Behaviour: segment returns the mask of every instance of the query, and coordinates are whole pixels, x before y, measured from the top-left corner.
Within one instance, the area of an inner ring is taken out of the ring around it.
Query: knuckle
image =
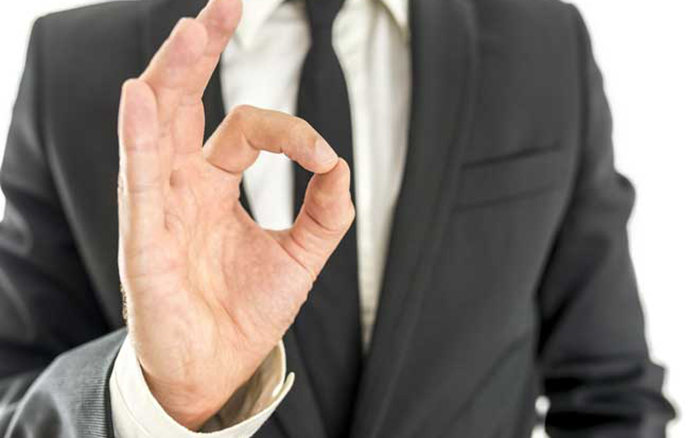
[[[311,130],[311,126],[305,119],[298,117],[293,117],[292,119],[292,123],[293,127],[297,129],[300,132],[304,132],[310,130]]]
[[[125,193],[125,187],[124,176],[123,172],[119,172],[117,179],[117,194],[119,198],[123,197]]]
[[[348,220],[351,222],[355,219],[356,215],[356,209],[353,202],[349,198],[348,207]]]
[[[181,17],[173,28],[171,32],[170,38],[178,38],[183,32],[187,32],[191,31],[194,26],[196,26],[196,20],[191,17]]]
[[[246,104],[235,106],[223,122],[230,136],[232,132],[243,133],[245,130],[244,126],[248,125],[250,120],[252,111],[254,111],[254,107]]]
[[[187,25],[184,23],[188,23],[193,21],[194,20],[190,17],[182,17],[178,19],[177,26]]]
[[[310,200],[312,204],[322,209],[331,206],[335,200],[333,196],[329,194],[322,190],[307,190],[308,196],[310,196]]]
[[[122,83],[122,87],[121,88],[123,94],[125,90],[133,86],[138,83],[138,79],[134,78],[128,78]]]
[[[346,214],[344,226],[346,230],[350,228],[356,217],[356,210],[354,205],[351,200],[349,203]]]
[[[296,151],[294,155],[293,159],[307,161],[316,155],[318,151],[318,143],[317,139],[320,137],[306,120],[296,117],[292,121],[289,131],[290,139]]]
[[[233,122],[236,123],[244,122],[247,118],[253,109],[253,107],[244,103],[243,105],[239,105],[234,108],[231,112],[230,117]]]
[[[295,140],[298,144],[302,144],[314,137],[314,133],[313,129],[309,123],[305,120],[298,117],[294,117],[291,122],[290,131],[293,140]]]

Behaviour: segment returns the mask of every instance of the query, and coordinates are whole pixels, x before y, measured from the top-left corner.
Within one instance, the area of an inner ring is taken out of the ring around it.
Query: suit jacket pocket
[[[465,163],[460,170],[458,190],[455,207],[459,209],[534,195],[556,188],[562,183],[567,172],[569,158],[567,149],[560,147],[542,149],[523,152],[506,157],[491,159],[474,163]]]

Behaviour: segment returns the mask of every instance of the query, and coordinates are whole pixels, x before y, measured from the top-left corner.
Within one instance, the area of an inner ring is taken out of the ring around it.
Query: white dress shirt
[[[410,103],[410,56],[408,14],[408,0],[346,0],[334,23],[333,43],[346,79],[351,109],[354,159],[353,165],[356,196],[359,283],[361,318],[364,347],[368,347],[375,320],[394,211],[400,189],[406,153]],[[243,0],[243,16],[240,25],[220,60],[223,100],[227,112],[242,103],[294,114],[302,65],[312,41],[303,2],[278,0]],[[149,392],[128,336],[118,356],[110,381],[111,399],[116,438],[166,437],[187,438],[200,435],[184,428],[168,416]],[[274,411],[293,384],[293,374],[287,375],[282,343],[266,359],[254,376],[203,429],[213,437],[246,438],[252,436]],[[254,218],[263,228],[286,229],[293,223],[293,165],[285,156],[262,152],[256,162],[244,174],[243,183]]]

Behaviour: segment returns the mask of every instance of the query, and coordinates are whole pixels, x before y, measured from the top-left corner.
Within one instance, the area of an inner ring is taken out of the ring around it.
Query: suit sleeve
[[[569,208],[565,216],[540,290],[541,334],[539,353],[544,392],[551,402],[545,423],[548,434],[553,438],[660,438],[665,436],[665,426],[674,415],[674,410],[662,394],[664,370],[651,362],[645,338],[644,321],[628,247],[627,224],[634,202],[634,191],[629,181],[615,171],[613,158],[611,116],[604,92],[602,78],[594,60],[587,31],[579,13],[572,8],[579,41],[582,96],[580,158],[576,182]]]
[[[41,43],[42,19],[35,24],[30,41],[25,70],[15,104],[0,179],[6,202],[4,218],[0,224],[0,437],[44,437],[111,436],[108,414],[108,378],[111,366],[124,337],[123,329],[108,335],[109,329],[98,304],[63,210],[51,173],[43,136]]]

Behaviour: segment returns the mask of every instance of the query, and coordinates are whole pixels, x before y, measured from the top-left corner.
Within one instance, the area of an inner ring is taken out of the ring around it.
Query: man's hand
[[[209,78],[241,15],[240,0],[212,0],[196,19],[181,20],[140,77],[124,83],[120,112],[120,175],[119,180],[120,274],[126,299],[129,330],[147,382],[156,399],[174,419],[190,429],[197,429],[222,407],[232,394],[249,378],[291,325],[313,282],[355,217],[349,191],[350,180],[349,167],[306,122],[284,114],[250,107],[241,107],[229,114],[203,149],[204,115],[201,97]],[[285,154],[315,174],[308,187],[303,207],[292,228],[279,232],[262,229],[252,220],[239,203],[239,187],[243,171],[255,161],[260,150]]]

